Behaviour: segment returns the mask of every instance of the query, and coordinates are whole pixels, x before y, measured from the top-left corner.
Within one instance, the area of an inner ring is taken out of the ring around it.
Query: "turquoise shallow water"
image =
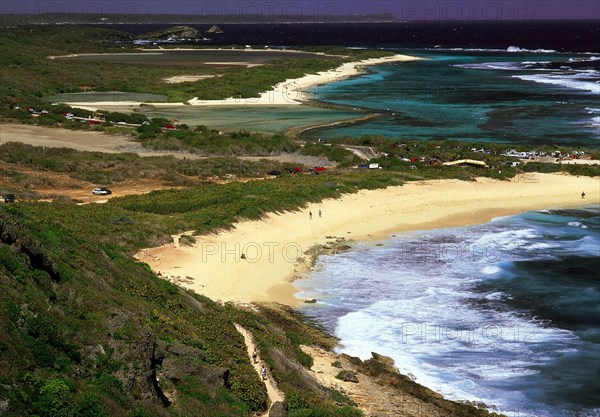
[[[600,139],[599,103],[600,97],[598,62],[592,56],[549,53],[528,53],[445,51],[401,51],[406,54],[421,56],[423,60],[371,67],[369,74],[315,88],[312,93],[316,99],[326,102],[363,107],[387,113],[383,118],[362,125],[314,131],[309,134],[311,138],[326,138],[375,134],[398,139],[456,139],[469,141],[544,144],[565,144],[597,146]],[[577,68],[573,61],[586,61]]]

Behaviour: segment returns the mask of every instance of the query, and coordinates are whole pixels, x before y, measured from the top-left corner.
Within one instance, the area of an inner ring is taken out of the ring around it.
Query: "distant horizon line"
[[[73,18],[80,17],[88,18],[97,16],[102,18],[107,23],[122,23],[120,22],[108,22],[108,20],[131,17],[159,17],[165,21],[179,17],[187,19],[211,19],[216,18],[229,19],[221,23],[253,23],[253,19],[258,23],[320,23],[327,22],[345,23],[342,19],[349,19],[347,23],[360,22],[367,22],[376,23],[378,20],[369,20],[369,18],[380,18],[379,22],[394,23],[410,23],[414,22],[425,23],[454,22],[466,23],[479,22],[543,22],[598,21],[597,18],[584,17],[560,18],[540,18],[518,19],[512,18],[488,19],[484,18],[460,19],[400,19],[389,13],[333,15],[316,18],[312,14],[287,15],[228,14],[201,14],[195,15],[174,13],[170,14],[148,13],[122,14],[86,13],[0,13],[0,19],[6,17],[57,17],[61,16]],[[186,23],[178,20],[172,23]],[[241,22],[245,17],[249,20]],[[280,20],[282,17],[289,20]],[[187,23],[196,23],[191,21]]]

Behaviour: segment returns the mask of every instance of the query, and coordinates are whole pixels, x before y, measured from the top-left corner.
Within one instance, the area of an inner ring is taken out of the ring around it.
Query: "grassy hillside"
[[[262,355],[287,398],[291,417],[358,417],[363,414],[340,392],[318,385],[303,369],[312,365],[312,358],[301,351],[299,344],[310,344],[331,348],[335,341],[305,323],[295,312],[265,306],[252,310],[217,303],[161,280],[144,264],[135,261],[129,256],[138,249],[170,241],[170,235],[190,228],[202,233],[230,226],[231,222],[244,218],[257,218],[267,211],[293,210],[307,202],[362,188],[373,188],[400,183],[398,178],[375,172],[358,172],[352,175],[291,176],[275,180],[221,185],[209,184],[194,188],[113,199],[105,204],[18,203],[0,206],[0,405],[5,416],[164,416],[243,417],[266,408],[265,389],[249,363],[243,342],[232,323],[240,323],[253,332]],[[487,412],[441,399],[413,382],[405,391],[441,406],[455,416],[488,416]]]
[[[272,367],[283,361],[301,369],[298,342],[318,342],[307,333],[292,340],[280,325],[262,316],[227,305],[219,305],[205,298],[183,290],[156,277],[145,265],[133,261],[125,255],[122,247],[98,236],[107,232],[91,232],[98,220],[90,219],[87,223],[91,229],[77,233],[63,226],[53,210],[36,211],[14,205],[0,212],[0,406],[4,416],[223,416],[243,417],[266,407],[266,390],[249,363],[244,342],[233,326],[234,319],[264,335],[261,339],[261,349]],[[302,393],[303,401],[296,406],[296,416],[319,410],[330,416],[356,416],[358,412],[350,407],[333,405],[344,396],[297,378],[288,368],[286,391]],[[270,351],[279,352],[281,357],[271,358]]]
[[[298,343],[319,343],[308,333],[299,335],[265,317],[227,305],[220,305],[161,280],[144,265],[132,260],[129,256],[138,249],[168,241],[173,233],[193,229],[200,233],[224,227],[241,218],[258,218],[263,212],[295,209],[306,202],[366,187],[374,187],[397,183],[391,178],[358,175],[345,177],[288,177],[278,181],[261,181],[221,185],[211,184],[176,192],[157,192],[137,198],[130,197],[114,199],[108,203],[79,206],[73,204],[21,203],[0,207],[0,319],[2,336],[0,340],[0,403],[7,416],[247,416],[266,407],[265,389],[249,364],[242,339],[233,327],[233,319],[254,330],[264,356],[279,378],[286,381],[282,388],[294,401],[290,404],[291,416],[358,416],[360,412],[345,403],[344,396],[307,380],[298,369],[311,362],[298,348]]]
[[[8,415],[75,416],[180,415],[193,415],[220,416],[242,416],[265,407],[266,396],[262,385],[245,359],[245,347],[224,309],[204,298],[187,293],[159,279],[149,270],[125,257],[118,248],[81,240],[47,217],[43,219],[2,212],[0,219],[0,260],[2,337],[0,347],[2,362],[0,397],[8,399]]]

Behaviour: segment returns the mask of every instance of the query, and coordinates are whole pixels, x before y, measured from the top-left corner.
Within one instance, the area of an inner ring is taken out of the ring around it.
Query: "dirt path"
[[[72,148],[81,151],[94,151],[108,153],[118,153],[127,148],[135,145],[131,138],[126,136],[115,136],[93,131],[80,131],[57,128],[50,128],[38,126],[24,125],[2,124],[0,127],[0,143],[13,142],[19,142],[35,146],[58,147],[63,147]]]
[[[244,340],[247,347],[247,353],[251,364],[256,371],[260,375],[261,367],[263,363],[259,355],[257,356],[257,360],[254,364],[252,356],[253,352],[257,351],[252,334],[245,328],[238,324],[234,324],[239,333],[244,337]],[[277,387],[275,382],[269,374],[267,374],[267,378],[264,382],[266,387],[268,396],[270,403],[269,410],[261,416],[263,417],[268,416],[270,409],[274,403],[284,401],[284,395]]]

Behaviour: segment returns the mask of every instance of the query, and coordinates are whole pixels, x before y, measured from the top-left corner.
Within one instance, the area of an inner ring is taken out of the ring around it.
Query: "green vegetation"
[[[235,182],[222,185],[208,183],[183,190],[165,190],[143,195],[114,198],[107,203],[82,206],[63,204],[20,204],[11,209],[34,217],[49,218],[82,239],[87,239],[90,234],[100,242],[117,244],[129,254],[141,248],[154,246],[169,236],[188,230],[195,230],[198,235],[221,228],[227,228],[240,219],[257,219],[267,212],[278,212],[298,209],[308,202],[313,202],[330,197],[338,197],[343,193],[353,192],[359,189],[369,189],[400,184],[400,179],[386,173],[362,172],[353,172],[344,174],[302,175],[285,175],[272,181],[252,181],[244,183]],[[131,221],[125,222],[119,220],[125,218]]]
[[[0,144],[3,177],[24,189],[34,188],[38,179],[16,168],[63,175],[85,182],[105,185],[149,178],[188,188],[111,199],[108,203],[81,206],[60,200],[50,203],[22,201],[0,206],[0,413],[4,416],[132,417],[159,416],[247,417],[266,409],[266,390],[248,360],[245,343],[233,325],[238,322],[252,332],[262,355],[286,397],[292,417],[358,417],[362,414],[343,393],[319,385],[304,372],[313,365],[313,358],[300,349],[304,343],[331,349],[335,341],[293,310],[263,306],[250,311],[230,304],[222,305],[165,281],[131,256],[140,249],[171,242],[171,236],[191,231],[180,238],[181,245],[194,244],[194,236],[232,227],[236,221],[261,218],[265,213],[297,210],[309,203],[358,191],[402,184],[408,180],[436,178],[472,179],[479,175],[501,180],[523,171],[551,172],[557,167],[536,163],[515,169],[502,165],[507,158],[499,156],[504,147],[491,144],[491,153],[483,155],[468,149],[474,145],[455,142],[407,142],[401,147],[381,138],[341,139],[332,145],[306,144],[299,153],[329,158],[343,168],[314,175],[284,175],[269,181],[230,182],[222,185],[205,181],[210,177],[259,177],[272,168],[285,171],[286,164],[241,161],[230,156],[296,152],[299,145],[280,135],[269,137],[244,131],[224,133],[204,127],[167,129],[168,119],[149,119],[139,114],[108,113],[102,127],[64,119],[62,112],[85,118],[90,113],[62,105],[50,106],[41,99],[47,95],[88,90],[160,93],[178,101],[195,96],[202,98],[251,97],[282,80],[333,67],[345,60],[384,55],[388,52],[344,50],[345,58],[281,60],[255,69],[219,69],[221,78],[167,86],[161,78],[188,73],[191,69],[52,60],[46,56],[80,52],[127,51],[131,48],[114,42],[131,39],[129,34],[99,29],[42,26],[0,30],[0,61],[0,118],[42,125],[104,130],[112,133],[136,135],[143,146],[165,150],[183,150],[204,155],[228,156],[198,160],[84,152],[68,149],[38,148],[14,143]],[[359,161],[342,143],[370,146],[388,154],[376,160],[383,170],[343,169]],[[492,169],[444,167],[430,161],[476,157],[485,161]],[[566,166],[558,168],[577,175],[598,175],[598,167]],[[15,105],[49,109],[48,113],[35,118]],[[407,164],[402,158],[425,157]],[[138,125],[123,128],[115,123]]]
[[[246,131],[226,132],[210,129],[205,126],[199,126],[194,130],[183,129],[168,131],[163,131],[154,123],[141,126],[138,130],[142,144],[146,147],[158,150],[185,151],[204,155],[235,156],[262,156],[274,154],[291,153],[297,150],[297,145],[289,139],[281,135],[268,136]]]
[[[336,162],[338,167],[346,167],[356,165],[362,161],[355,154],[339,145],[332,145],[330,146],[312,143],[307,143],[300,151],[301,155],[321,156]]]
[[[542,163],[501,155],[513,149],[519,152],[526,152],[534,149],[538,152],[550,155],[554,152],[565,154],[573,153],[574,149],[563,146],[540,146],[505,144],[464,142],[453,140],[433,140],[425,141],[409,140],[400,142],[379,136],[368,135],[359,138],[343,137],[332,139],[333,145],[348,145],[369,147],[384,156],[370,160],[371,163],[379,163],[383,170],[397,172],[405,180],[417,180],[447,178],[465,180],[470,180],[477,176],[487,177],[499,180],[509,179],[524,172],[562,172],[574,175],[600,176],[600,165]],[[442,162],[453,161],[463,159],[471,159],[485,162],[489,168],[443,166]],[[600,150],[577,147],[577,151],[584,151],[586,156],[596,160],[600,160]],[[519,162],[516,167],[511,166],[511,162]]]
[[[217,68],[128,64],[115,65],[111,63],[74,60],[49,59],[47,57],[78,53],[121,52],[133,51],[135,46],[116,42],[129,41],[134,37],[128,33],[87,27],[53,26],[0,28],[0,63],[2,67],[0,97],[0,115],[5,118],[12,118],[11,109],[16,105],[23,107],[38,107],[45,104],[41,98],[55,94],[90,91],[107,92],[112,91],[160,94],[168,97],[168,101],[177,102],[185,101],[195,97],[202,99],[222,99],[228,97],[255,97],[272,86],[287,79],[333,68],[348,60],[390,54],[383,51],[342,50],[344,58],[320,57],[296,59],[278,59],[263,66],[251,68]],[[191,74],[199,75],[214,75],[218,73],[220,77],[179,84],[164,83],[166,77]]]
[[[1,396],[9,401],[7,415],[84,416],[126,416],[136,407],[149,415],[164,416],[172,415],[243,416],[265,407],[266,395],[263,386],[247,361],[239,360],[246,353],[243,341],[232,325],[226,310],[204,298],[183,292],[178,288],[159,279],[142,265],[123,256],[119,248],[78,239],[50,218],[31,218],[2,210],[1,214],[0,273],[2,320]],[[169,408],[165,399],[169,389],[179,392],[176,411]],[[221,337],[230,341],[223,345]],[[158,378],[158,385],[151,383]]]
[[[285,393],[289,395],[291,415],[360,416],[353,404],[339,393],[323,388],[296,371],[302,362],[309,367],[312,359],[299,351],[300,342],[330,347],[333,341],[322,333],[304,324],[302,318],[292,311],[262,308],[259,314],[229,305],[220,305],[159,279],[145,265],[125,256],[126,249],[98,233],[75,229],[78,220],[59,219],[49,204],[19,204],[0,210],[0,314],[3,336],[0,342],[0,395],[7,401],[3,416],[128,416],[137,415],[170,416],[243,417],[266,407],[266,391],[248,360],[243,340],[233,326],[233,322],[240,322],[255,333],[260,349]],[[100,220],[91,218],[86,224],[107,225]],[[138,222],[143,216],[133,214]]]
[[[95,152],[81,152],[68,148],[45,148],[17,143],[0,144],[0,161],[13,165],[14,169],[9,166],[0,167],[0,173],[18,188],[28,189],[43,185],[53,186],[52,178],[46,177],[32,177],[16,169],[17,166],[31,168],[35,170],[65,174],[72,178],[95,184],[108,185],[142,179],[151,179],[160,180],[167,185],[177,186],[196,185],[210,178],[231,178],[240,177],[244,178],[263,177],[266,172],[273,169],[285,169],[286,164],[281,164],[266,160],[261,160],[255,162],[232,158],[181,159],[170,156],[141,157],[134,153],[106,154]]]

